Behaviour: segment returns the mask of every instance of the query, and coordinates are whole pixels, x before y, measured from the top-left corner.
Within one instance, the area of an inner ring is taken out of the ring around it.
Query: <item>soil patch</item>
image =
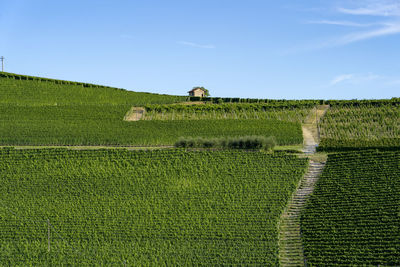
[[[126,114],[123,119],[125,121],[138,121],[143,117],[145,113],[145,109],[142,107],[132,107]]]

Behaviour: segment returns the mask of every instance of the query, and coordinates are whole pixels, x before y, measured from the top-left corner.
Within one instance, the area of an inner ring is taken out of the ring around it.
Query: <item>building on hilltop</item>
[[[188,91],[189,95],[190,96],[199,97],[203,97],[207,96],[207,90],[202,87],[194,87],[192,90]]]

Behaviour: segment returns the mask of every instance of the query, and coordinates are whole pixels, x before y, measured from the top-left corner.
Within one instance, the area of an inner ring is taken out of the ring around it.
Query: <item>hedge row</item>
[[[400,138],[384,138],[376,140],[352,139],[354,140],[339,140],[335,139],[326,138],[322,139],[320,145],[317,147],[317,151],[332,152],[360,151],[363,150],[376,149],[388,151],[395,151],[400,149]]]
[[[208,139],[200,138],[182,137],[175,143],[175,147],[188,148],[218,148],[241,149],[258,149],[271,150],[275,147],[276,143],[275,137],[253,136],[244,136],[246,137],[226,138],[216,138]]]
[[[209,97],[189,97],[189,101],[200,101],[209,102],[214,104],[229,103],[266,103],[278,105],[286,105],[302,107],[312,107],[319,104],[323,104],[324,100],[296,100],[274,99],[264,99],[242,98],[231,98]]]
[[[190,97],[189,100],[192,101],[201,101],[208,102],[216,104],[225,103],[266,103],[280,105],[289,105],[295,107],[311,107],[317,105],[343,106],[372,106],[395,105],[400,105],[400,98],[383,99],[369,100],[321,100],[323,99],[315,100],[296,100],[274,99],[264,99],[242,98],[230,98],[208,97]]]

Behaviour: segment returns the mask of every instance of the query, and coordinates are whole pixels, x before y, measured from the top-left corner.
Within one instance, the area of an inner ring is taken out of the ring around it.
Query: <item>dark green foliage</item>
[[[146,105],[144,106],[147,112],[155,111],[160,112],[167,111],[171,111],[173,110],[177,112],[188,111],[186,112],[207,111],[207,112],[214,111],[223,111],[227,112],[247,110],[250,111],[258,111],[279,110],[284,109],[293,110],[297,108],[292,105],[278,105],[266,103],[224,103],[220,104],[210,104],[198,105],[194,104],[190,105],[185,104],[163,105],[159,105],[155,104],[151,105]]]
[[[318,151],[331,152],[336,152],[358,150],[372,149],[391,150],[396,150],[400,149],[400,137],[398,138],[382,138],[375,140],[355,139],[341,140],[335,139],[323,138],[317,148]]]
[[[201,138],[192,138],[190,137],[186,138],[182,137],[175,143],[175,147],[186,148],[191,148],[195,147],[200,148],[211,148],[248,149],[257,149],[272,150],[276,144],[276,140],[275,137],[253,136],[243,136],[245,137],[222,138],[205,139]]]
[[[226,151],[200,151],[186,152],[182,150],[141,151],[111,150],[80,151],[61,149],[23,150],[0,149],[0,255],[1,265],[8,266],[194,266],[202,265],[211,266],[276,266],[278,262],[278,238],[277,223],[285,205],[306,169],[307,160],[284,154],[276,155],[258,152]],[[47,218],[51,224],[51,251],[47,253]]]
[[[328,104],[332,107],[355,107],[368,106],[379,107],[389,105],[400,105],[400,98],[392,97],[394,98],[388,99],[384,99],[364,100],[326,100],[324,104]]]
[[[400,266],[400,181],[400,150],[391,152],[364,151],[330,154],[324,170],[321,176],[301,218],[301,229],[306,259],[309,266]]]

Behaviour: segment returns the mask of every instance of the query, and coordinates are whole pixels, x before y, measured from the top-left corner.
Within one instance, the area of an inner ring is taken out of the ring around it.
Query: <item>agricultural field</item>
[[[290,154],[235,151],[200,151],[168,150],[143,151],[109,150],[78,151],[63,149],[46,149],[32,150],[0,149],[0,175],[2,182],[0,189],[0,258],[3,265],[27,265],[38,266],[45,265],[108,265],[112,264],[132,266],[147,265],[249,265],[274,266],[278,264],[277,224],[281,213],[307,166],[307,161]]]
[[[321,141],[319,149],[325,151],[334,151],[338,149],[345,150],[357,149],[364,147],[378,148],[381,147],[400,147],[400,104],[394,104],[389,102],[378,105],[370,105],[348,106],[338,105],[331,108],[322,119],[320,123],[320,133]]]
[[[191,121],[185,120],[163,121],[142,121],[128,122],[123,120],[124,115],[129,106],[111,106],[102,105],[96,106],[78,105],[56,106],[42,106],[36,107],[32,106],[0,105],[0,145],[110,145],[115,146],[172,145],[181,137],[201,137],[205,138],[246,136],[248,135],[275,136],[279,145],[302,144],[302,135],[300,123],[288,122],[276,120],[239,119],[235,120],[203,120]]]
[[[63,105],[131,105],[160,104],[166,104],[184,101],[188,98],[185,96],[180,96],[164,95],[129,91],[122,89],[82,83],[72,82],[11,74],[7,74],[4,78],[5,73],[0,73],[0,105],[9,104],[17,104],[21,106],[44,106],[48,105],[52,106]]]
[[[124,121],[125,116],[132,106],[162,107],[176,106],[177,109],[184,105],[165,105],[184,100],[188,97],[173,96],[131,92],[125,90],[94,85],[10,74],[0,78],[0,125],[0,145],[91,145],[126,146],[147,146],[172,145],[181,137],[192,137],[213,138],[247,136],[247,135],[274,136],[279,145],[294,145],[303,143],[300,122],[306,115],[306,108],[297,111],[292,108],[282,108],[286,102],[272,102],[270,105],[280,108],[264,111],[253,111],[264,114],[259,117],[251,117],[242,115],[234,117],[230,115],[223,119],[206,115],[199,118],[177,120],[173,118],[160,120],[156,119],[136,121]],[[227,105],[231,107],[246,106],[246,114],[252,112],[248,104],[232,104],[221,104],[225,109]],[[293,105],[308,106],[313,103],[294,102]],[[263,104],[253,104],[257,107],[269,105]],[[211,108],[204,112],[211,115]],[[212,103],[213,108],[221,106]]]
[[[220,119],[253,119],[274,120],[278,120],[303,123],[309,115],[311,110],[311,108],[307,105],[296,108],[291,105],[278,105],[267,103],[232,103],[228,104],[209,104],[183,105],[179,104],[165,105],[144,105],[145,112],[142,120],[197,120],[212,119],[216,120]]]
[[[400,151],[387,152],[381,152],[374,150],[363,150],[365,151],[335,153],[329,154],[327,164],[301,217],[301,227],[305,257],[307,262],[311,266],[400,266],[400,179]]]
[[[312,266],[361,265],[400,265],[399,227],[400,185],[400,99],[380,100],[288,100],[221,98],[202,98],[133,92],[111,87],[5,73],[0,73],[0,146],[16,146],[0,150],[0,265],[18,266],[67,265],[106,265],[131,266],[164,265],[178,266],[197,265],[217,266],[223,265],[279,266],[278,225],[282,214],[307,169],[308,158],[271,149],[276,141],[280,148],[289,150],[303,142],[302,126],[307,127],[309,141],[321,140],[317,150],[327,152],[328,162],[316,187],[298,221],[298,246],[302,237],[306,263]],[[77,150],[61,149],[24,149],[19,146],[104,146],[110,149]],[[187,148],[144,150],[146,148],[175,145]],[[138,146],[141,150],[114,149],[119,146]],[[326,153],[309,156],[323,162],[326,158]],[[242,144],[246,143],[261,144],[247,151]],[[331,106],[325,115],[324,103]]]

